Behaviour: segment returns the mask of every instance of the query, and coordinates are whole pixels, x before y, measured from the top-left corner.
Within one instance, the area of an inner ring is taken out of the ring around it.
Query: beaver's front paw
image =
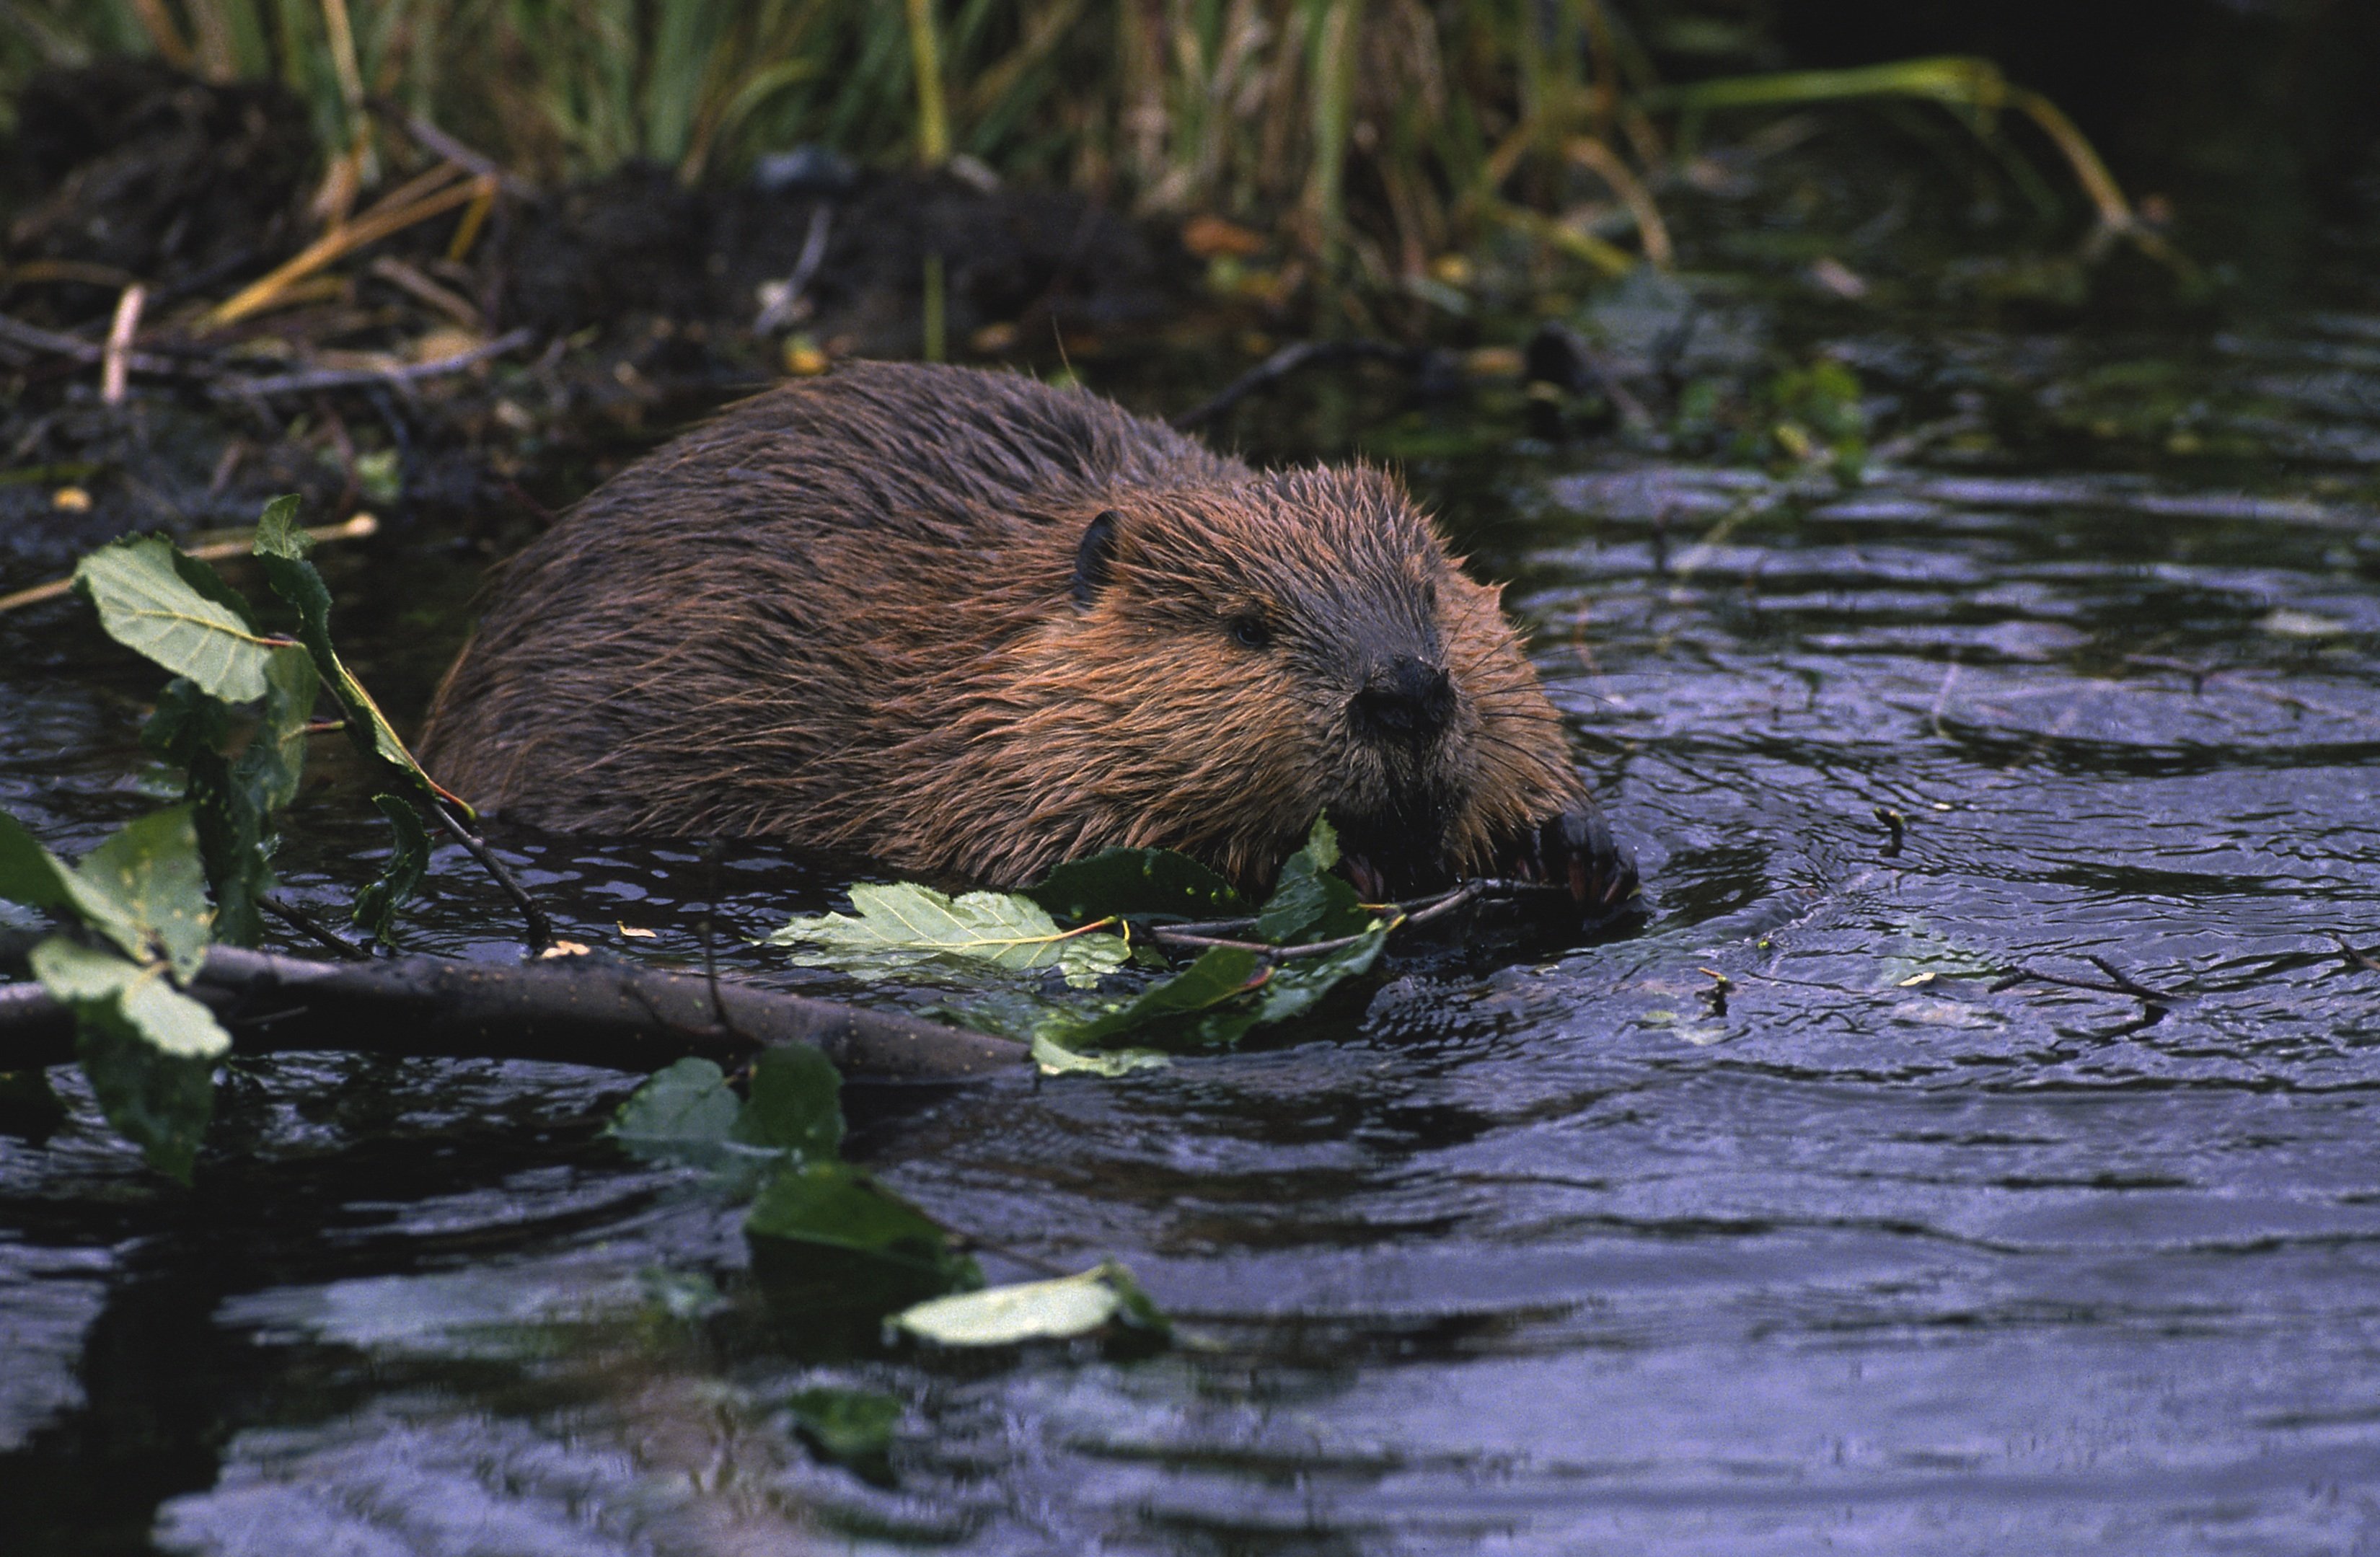
[[[1515,879],[1561,888],[1570,907],[1581,928],[1593,928],[1642,912],[1638,870],[1631,852],[1616,843],[1599,809],[1584,798],[1563,811],[1544,821],[1533,833],[1524,835],[1511,858],[1509,872]]]

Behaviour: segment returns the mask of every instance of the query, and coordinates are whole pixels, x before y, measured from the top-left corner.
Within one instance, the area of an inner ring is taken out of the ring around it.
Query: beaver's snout
[[[1373,672],[1350,704],[1351,718],[1359,733],[1375,741],[1423,748],[1434,743],[1449,725],[1458,699],[1447,671],[1411,656],[1402,656]]]

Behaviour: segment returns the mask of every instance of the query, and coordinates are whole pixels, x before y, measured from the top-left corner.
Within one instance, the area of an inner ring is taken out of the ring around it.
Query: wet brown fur
[[[1066,858],[1112,845],[1172,845],[1260,888],[1323,809],[1398,882],[1496,870],[1507,842],[1585,797],[1552,709],[1489,590],[1465,578],[1393,479],[1368,468],[1258,473],[1098,398],[1002,373],[863,362],[755,397],[622,472],[506,567],[478,633],[441,687],[423,744],[430,771],[476,804],[554,830],[772,838],[868,854],[897,868],[1016,885]],[[1350,702],[1401,654],[1443,668],[1454,688],[1447,729],[1427,748],[1366,737]],[[1099,514],[1117,515],[1108,567],[1076,590],[1077,548]],[[1260,648],[1232,637],[1253,619],[1270,635]]]

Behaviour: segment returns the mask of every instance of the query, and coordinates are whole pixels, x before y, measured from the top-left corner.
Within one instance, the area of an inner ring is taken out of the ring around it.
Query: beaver
[[[1322,811],[1338,828],[1347,873],[1372,895],[1497,872],[1560,883],[1596,916],[1625,902],[1635,882],[1572,764],[1560,721],[1489,588],[1470,580],[1394,478],[1370,466],[1261,472],[1091,395],[1002,371],[856,361],[749,398],[621,471],[498,573],[479,629],[438,688],[422,745],[432,775],[477,805],[547,830],[760,838],[864,854],[895,869],[1012,887],[1105,846],[1166,845],[1261,892]]]

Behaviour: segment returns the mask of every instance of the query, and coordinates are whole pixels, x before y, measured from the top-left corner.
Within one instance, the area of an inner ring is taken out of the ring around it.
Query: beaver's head
[[[1230,486],[1131,492],[1088,517],[1052,521],[1052,539],[1072,538],[1072,569],[1029,634],[990,669],[1007,726],[1002,740],[1033,770],[1007,790],[1043,797],[1030,827],[1046,859],[975,862],[1004,876],[1109,845],[1169,845],[1208,861],[1245,886],[1260,891],[1321,811],[1337,826],[1350,872],[1367,894],[1402,894],[1476,874],[1518,875],[1568,884],[1591,912],[1616,901],[1633,884],[1572,766],[1560,719],[1500,611],[1497,591],[1468,579],[1394,480],[1373,469],[1285,471]]]

